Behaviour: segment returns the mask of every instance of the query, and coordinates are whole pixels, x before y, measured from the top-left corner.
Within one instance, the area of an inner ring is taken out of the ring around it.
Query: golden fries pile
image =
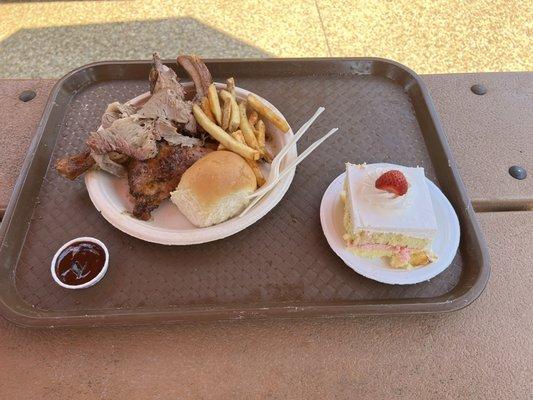
[[[217,91],[214,83],[210,85],[207,97],[202,98],[199,104],[193,104],[193,113],[198,124],[215,139],[219,142],[219,150],[227,150],[235,152],[245,158],[256,176],[259,187],[266,183],[258,163],[260,159],[270,163],[273,159],[265,145],[266,135],[265,123],[260,116],[270,121],[283,132],[287,132],[289,128],[288,124],[255,96],[251,94],[244,100],[237,99],[235,92],[235,82],[232,77],[226,80],[226,89]]]

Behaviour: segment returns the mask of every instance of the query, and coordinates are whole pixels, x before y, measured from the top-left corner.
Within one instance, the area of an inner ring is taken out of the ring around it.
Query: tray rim
[[[456,183],[459,199],[466,208],[466,215],[471,225],[473,238],[479,247],[480,269],[474,283],[456,297],[450,298],[448,294],[420,299],[406,299],[370,300],[347,303],[326,304],[306,303],[286,305],[282,303],[263,303],[255,305],[239,306],[237,310],[234,305],[196,306],[160,310],[132,309],[116,310],[111,314],[103,312],[110,309],[92,310],[97,312],[83,315],[81,311],[33,311],[29,309],[24,312],[17,310],[7,303],[2,295],[4,284],[0,278],[0,315],[19,326],[32,327],[114,326],[171,323],[183,321],[225,320],[252,318],[338,317],[343,316],[428,314],[456,311],[469,305],[479,297],[485,288],[490,275],[490,265],[488,248],[449,145],[441,123],[428,89],[421,77],[405,65],[392,60],[376,57],[321,57],[319,58],[260,58],[204,59],[205,63],[243,63],[340,62],[364,62],[388,64],[400,70],[413,80],[419,90],[445,156],[448,160],[451,175]],[[57,81],[50,93],[35,134],[31,142],[0,225],[0,244],[4,247],[5,235],[13,222],[13,215],[46,126],[54,107],[60,107],[54,102],[65,83],[76,77],[86,69],[127,64],[140,65],[151,64],[150,60],[114,60],[89,63],[70,71]],[[175,60],[164,59],[165,63],[174,66]],[[384,76],[400,85],[392,76]],[[412,99],[406,87],[403,87],[406,94]],[[129,80],[122,76],[114,80]]]

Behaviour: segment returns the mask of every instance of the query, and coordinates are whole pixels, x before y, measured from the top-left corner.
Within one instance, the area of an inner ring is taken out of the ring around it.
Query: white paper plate
[[[360,257],[347,250],[342,237],[344,233],[343,218],[344,206],[340,198],[340,194],[343,188],[345,172],[334,180],[327,189],[322,200],[320,213],[322,228],[330,246],[337,255],[351,268],[358,273],[366,277],[383,283],[394,284],[413,284],[429,280],[442,272],[449,266],[456,254],[459,245],[460,233],[459,221],[453,208],[440,189],[427,179],[427,181],[437,220],[438,232],[432,246],[433,250],[438,257],[436,261],[426,266],[415,268],[410,270],[394,269],[388,266],[384,260],[379,258],[373,259]],[[390,164],[377,164],[386,167],[395,167]]]
[[[269,212],[283,197],[287,191],[294,177],[294,171],[290,173],[255,206],[242,218],[236,217],[218,225],[205,228],[198,228],[191,224],[173,203],[168,200],[164,201],[157,209],[152,212],[152,219],[148,221],[141,221],[129,215],[134,207],[129,195],[129,187],[126,179],[121,179],[99,170],[88,171],[85,177],[85,183],[91,200],[96,208],[108,222],[120,230],[134,237],[150,242],[171,245],[188,245],[208,242],[220,239],[234,234],[244,229],[257,221]],[[289,142],[294,135],[291,128],[287,133],[283,133],[268,121],[264,120],[267,130],[271,134],[273,139],[270,147],[274,155],[283,146]],[[281,169],[297,157],[296,145],[285,157]],[[145,93],[133,99],[129,103],[136,105],[142,105],[149,97],[150,93]],[[238,98],[245,98],[250,92],[240,88],[236,88],[236,94]],[[284,118],[282,114],[271,104],[266,100],[256,95],[260,99],[277,114]],[[265,166],[263,170],[264,176],[268,176],[269,167]],[[224,84],[216,83],[217,87],[225,88]],[[185,82],[184,88],[193,84]]]

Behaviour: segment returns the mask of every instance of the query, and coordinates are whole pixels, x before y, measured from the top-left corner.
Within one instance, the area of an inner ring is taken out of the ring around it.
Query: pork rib
[[[200,100],[207,95],[208,89],[212,82],[212,77],[207,67],[199,57],[195,55],[182,55],[177,57],[177,63],[182,66],[193,81],[196,89],[195,101]]]
[[[101,124],[103,128],[108,128],[118,119],[133,115],[136,111],[134,107],[127,103],[126,104],[122,104],[118,102],[113,102],[107,106],[106,110],[102,116],[101,120]]]
[[[153,55],[153,64],[149,75],[150,87],[150,91],[152,94],[164,89],[170,89],[178,91],[177,95],[183,98],[185,94],[183,88],[179,82],[179,79],[174,71],[170,68],[164,65],[158,53],[156,51]]]
[[[153,130],[153,121],[142,121],[135,115],[124,118],[118,119],[108,129],[101,129],[91,133],[86,143],[96,154],[105,154],[109,152],[114,151],[142,160],[154,157],[157,152],[156,142]]]

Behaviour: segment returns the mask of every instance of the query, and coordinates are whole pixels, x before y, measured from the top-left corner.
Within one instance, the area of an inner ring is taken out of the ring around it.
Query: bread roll
[[[171,193],[171,200],[187,218],[193,224],[198,227],[205,227],[218,224],[236,215],[244,209],[249,202],[245,197],[254,192],[257,187],[257,183],[254,173],[245,160],[238,154],[227,151],[215,151],[198,160],[184,173],[176,190]]]

